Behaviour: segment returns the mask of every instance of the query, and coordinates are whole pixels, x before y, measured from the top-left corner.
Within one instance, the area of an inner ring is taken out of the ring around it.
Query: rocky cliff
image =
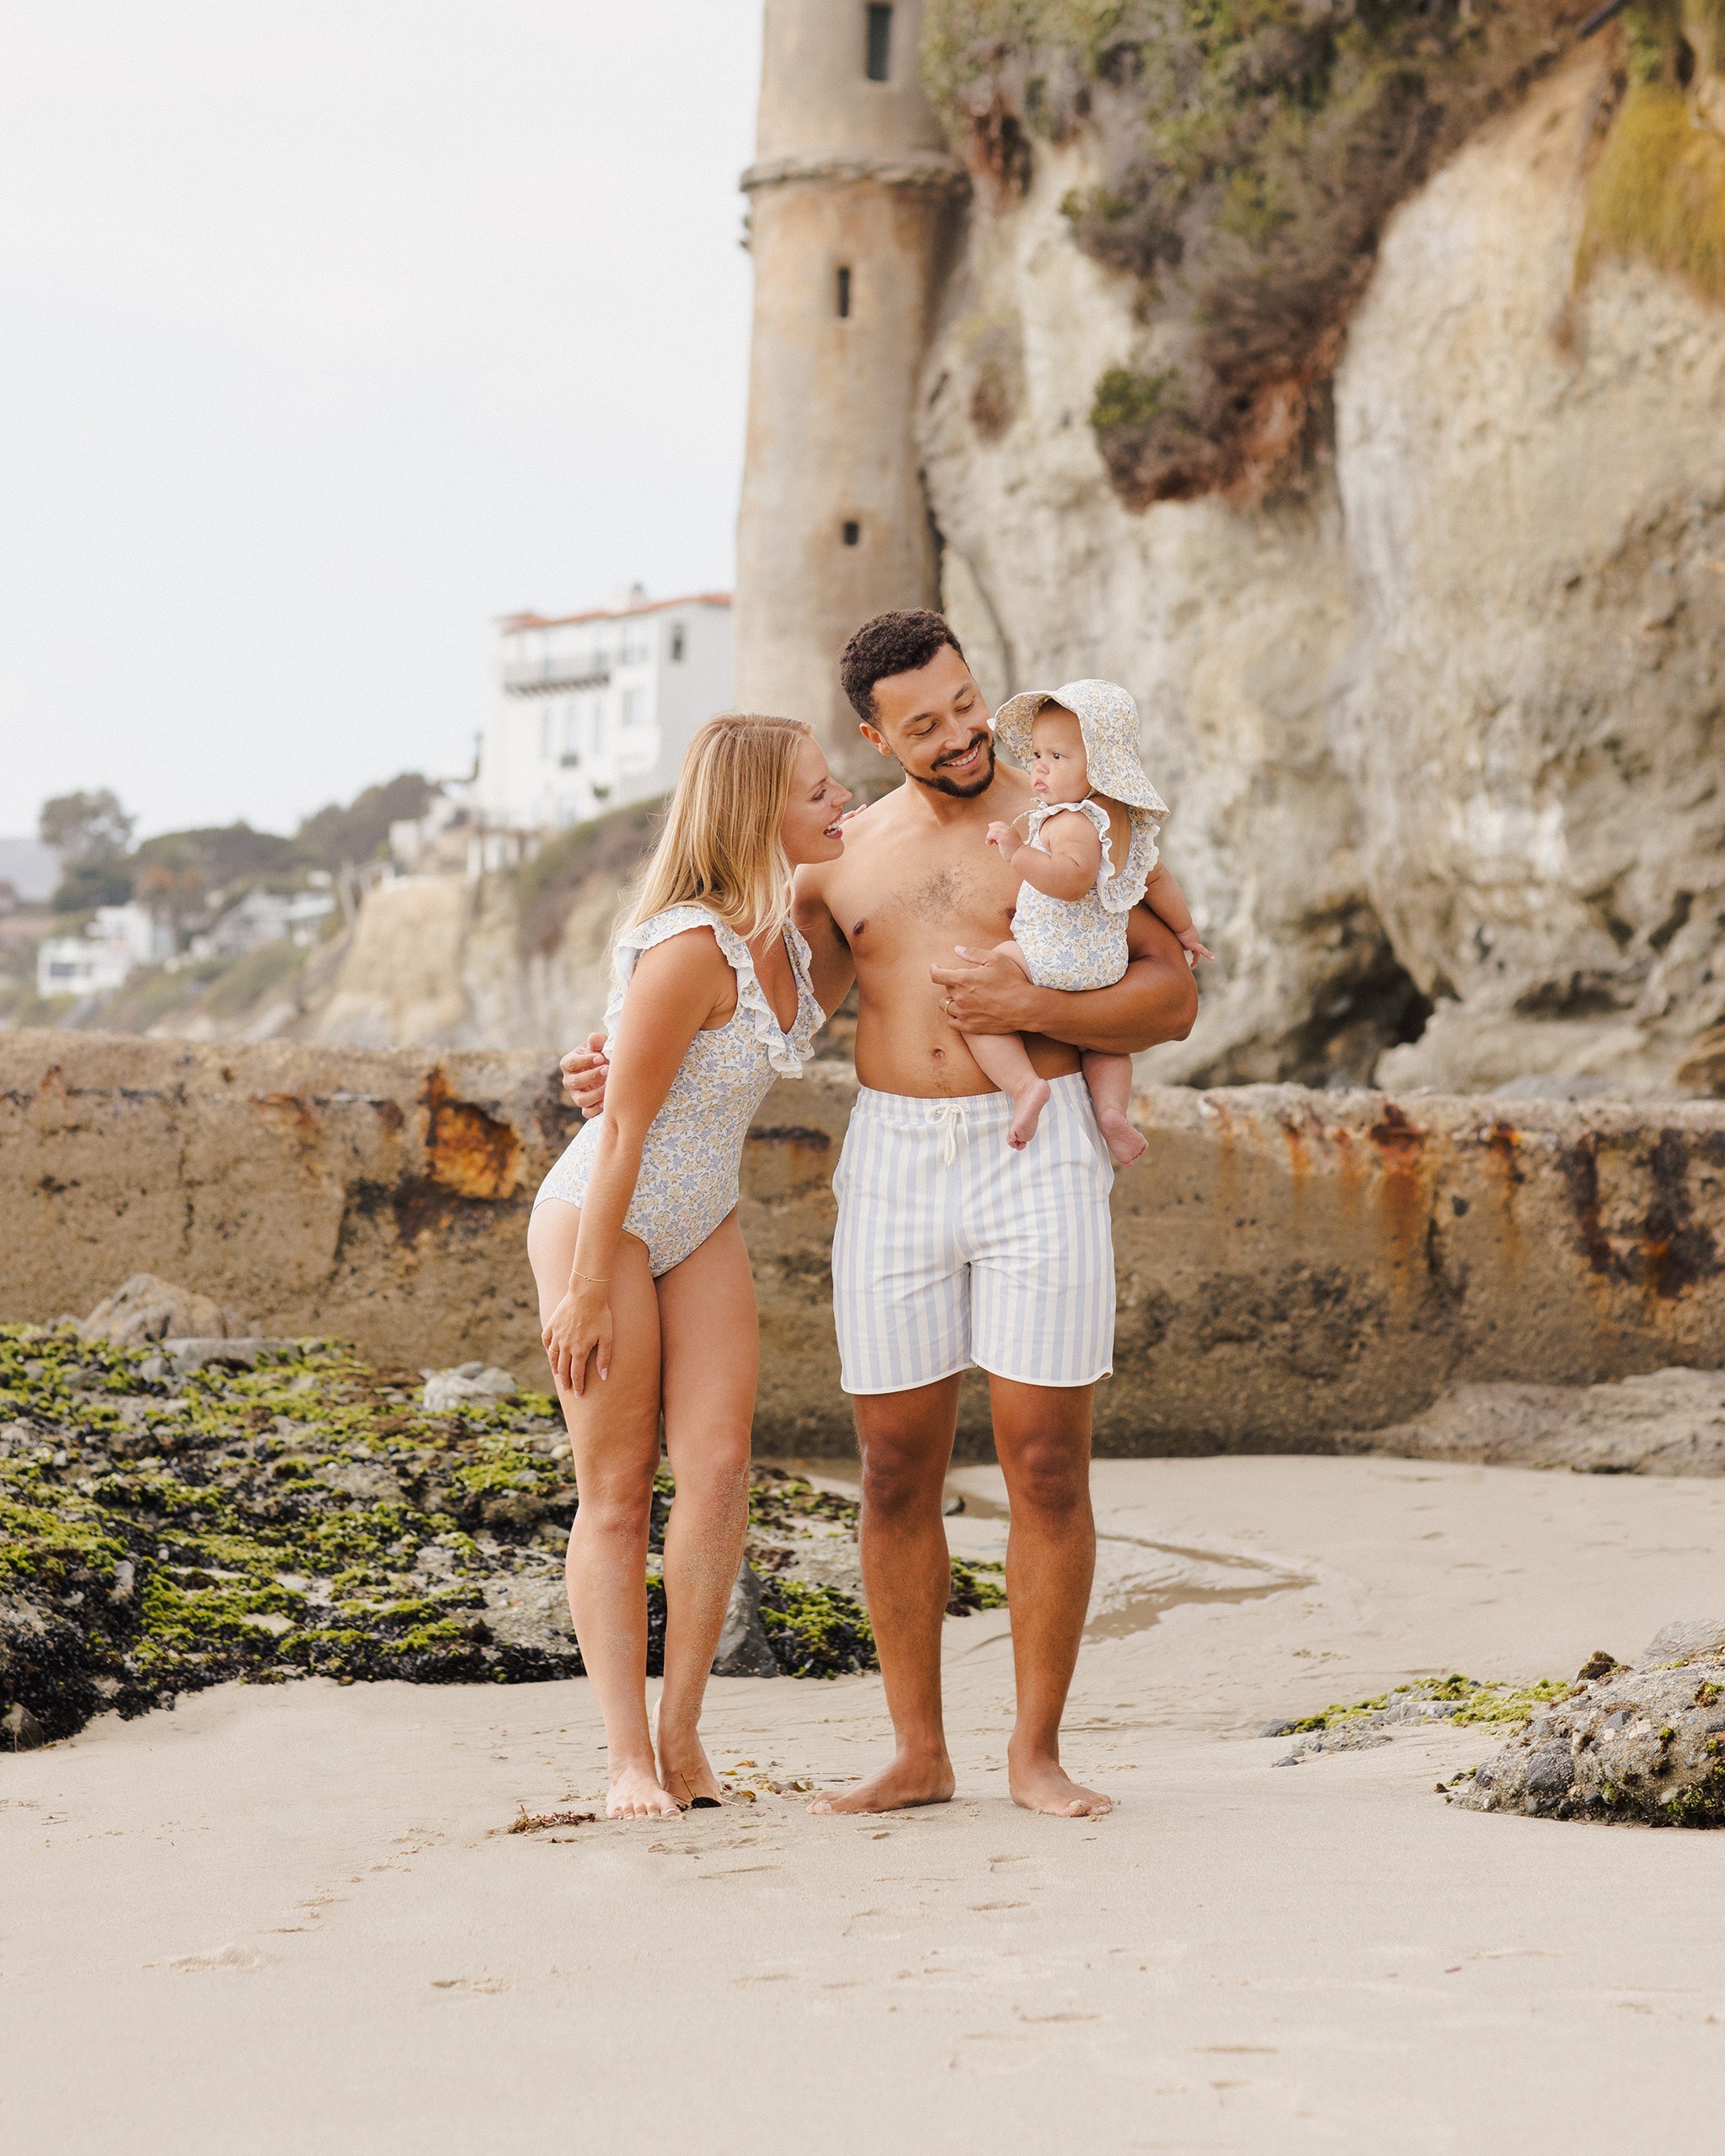
[[[1146,1059],[1155,1077],[1211,1083],[1284,1077],[1470,1090],[1658,1091],[1714,1075],[1696,1039],[1725,1017],[1725,798],[1719,789],[1725,576],[1725,325],[1690,214],[1725,204],[1725,143],[1717,160],[1717,8],[1632,9],[1635,39],[1493,46],[1434,125],[1468,122],[1459,148],[1435,142],[1432,168],[1354,241],[1358,275],[1330,273],[1278,382],[1259,368],[1250,441],[1215,425],[1213,465],[1178,464],[1170,398],[1189,437],[1212,414],[1218,283],[1202,250],[1252,239],[1226,190],[1273,196],[1279,168],[1239,151],[1211,222],[1183,209],[1159,263],[1096,243],[1097,203],[1135,232],[1201,120],[1209,77],[1156,76],[1157,24],[1218,10],[948,7],[935,24],[984,29],[949,98],[978,178],[963,255],[924,381],[920,428],[932,508],[944,542],[943,600],[991,693],[1100,671],[1130,683],[1146,711],[1147,762],[1174,808],[1166,843],[1219,955],[1194,1036]],[[1128,61],[1105,40],[1015,49],[1007,18],[1141,19]],[[1121,163],[1121,83],[1162,130],[1130,171]],[[1361,98],[1343,36],[1331,47],[1333,95]],[[1311,22],[1354,10],[1263,7],[1231,13]],[[1263,242],[1266,286],[1295,293],[1274,240]],[[1644,147],[1680,111],[1679,148]]]

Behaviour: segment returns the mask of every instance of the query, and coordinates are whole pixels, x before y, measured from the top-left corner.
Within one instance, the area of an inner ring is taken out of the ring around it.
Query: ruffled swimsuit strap
[[[801,961],[791,938],[795,931],[787,929],[786,944],[798,992],[798,1009],[788,1033],[781,1027],[756,971],[755,963],[740,933],[714,918],[712,923],[719,947],[737,975],[738,1008],[733,1023],[741,1020],[766,1055],[772,1070],[782,1076],[800,1076],[802,1065],[812,1054],[813,1033],[824,1017],[807,986],[808,946],[802,943]]]
[[[640,954],[672,937],[700,927],[712,928],[718,937],[726,932],[724,923],[707,908],[692,903],[670,907],[619,933],[613,951],[613,985],[606,1011],[606,1027],[613,1027],[623,1005],[624,995]]]
[[[1061,802],[1042,804],[1032,811],[1028,824],[1028,836],[1033,843],[1049,819],[1063,811],[1083,814],[1097,830],[1101,844],[1102,853],[1097,880],[1097,889],[1114,879],[1115,872],[1112,857],[1109,817],[1096,801],[1087,798],[1076,802]]]

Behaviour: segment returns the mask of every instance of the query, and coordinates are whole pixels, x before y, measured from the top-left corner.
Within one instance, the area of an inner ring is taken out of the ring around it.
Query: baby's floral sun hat
[[[1133,697],[1123,686],[1095,678],[1072,681],[1055,691],[1031,691],[1012,696],[995,716],[994,728],[996,744],[1021,766],[1030,761],[1032,724],[1040,712],[1052,704],[1070,710],[1079,720],[1092,789],[1160,822],[1170,812],[1144,772],[1140,754],[1138,710]]]

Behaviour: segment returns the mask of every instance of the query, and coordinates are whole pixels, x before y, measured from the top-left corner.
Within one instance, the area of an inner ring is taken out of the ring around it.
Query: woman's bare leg
[[[1041,1113],[1050,1096],[1049,1084],[1036,1074],[1021,1035],[1012,1034],[964,1036],[978,1065],[995,1085],[1012,1097],[1016,1109],[1008,1130],[1008,1145],[1016,1150],[1024,1148],[1035,1134]],[[995,955],[1010,957],[1028,974],[1021,949],[1010,939],[995,947]]]
[[[654,1476],[660,1459],[660,1351],[658,1305],[645,1248],[636,1236],[622,1236],[611,1267],[610,1300],[616,1330],[611,1373],[603,1383],[592,1373],[582,1396],[559,1390],[579,1500],[565,1564],[569,1606],[585,1666],[603,1715],[611,1768],[607,1817],[638,1817],[676,1812],[677,1807],[659,1785],[645,1704],[647,1614],[644,1582]],[[544,1321],[567,1291],[579,1221],[579,1207],[552,1199],[534,1209],[527,1245]]]
[[[664,1545],[667,1615],[665,1670],[657,1730],[660,1780],[681,1804],[719,1796],[697,1729],[708,1677],[741,1560],[746,1524],[750,1436],[759,1364],[758,1316],[748,1255],[734,1211],[697,1250],[658,1281],[665,1442],[677,1489]]]
[[[1097,1051],[1084,1051],[1081,1059],[1083,1072],[1102,1132],[1115,1164],[1123,1167],[1133,1164],[1147,1149],[1147,1141],[1128,1119],[1134,1068],[1130,1056]]]

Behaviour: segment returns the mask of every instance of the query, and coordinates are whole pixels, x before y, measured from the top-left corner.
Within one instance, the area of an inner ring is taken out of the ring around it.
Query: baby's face
[[[1087,759],[1081,726],[1076,716],[1062,707],[1046,706],[1033,721],[1031,775],[1032,787],[1039,798],[1051,802],[1082,801],[1089,789]]]

